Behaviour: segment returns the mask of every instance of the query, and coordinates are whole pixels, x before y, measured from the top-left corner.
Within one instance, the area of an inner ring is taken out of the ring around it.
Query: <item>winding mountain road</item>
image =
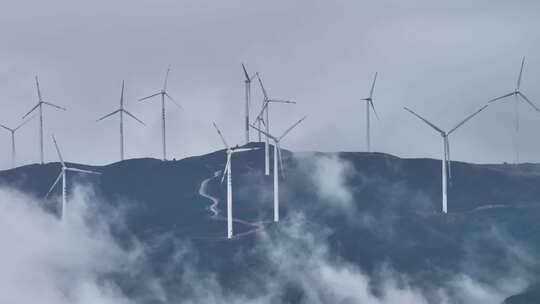
[[[222,171],[219,170],[214,172],[213,176],[210,177],[202,181],[199,188],[199,194],[212,202],[212,203],[207,209],[211,214],[211,219],[219,221],[227,221],[226,217],[220,215],[220,211],[218,207],[220,199],[208,193],[208,185],[211,180],[219,177]],[[241,224],[252,227],[250,230],[236,234],[232,237],[235,239],[263,230],[267,224],[272,222],[259,221],[253,222],[235,218],[233,216],[233,222]],[[227,239],[225,236],[219,239]],[[224,229],[224,235],[226,230]]]

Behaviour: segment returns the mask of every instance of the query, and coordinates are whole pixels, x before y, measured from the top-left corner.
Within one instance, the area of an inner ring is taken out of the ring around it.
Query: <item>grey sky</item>
[[[372,1],[162,1],[21,1],[5,2],[0,13],[0,34],[3,42],[0,51],[0,123],[11,125],[20,123],[20,117],[37,102],[33,76],[39,75],[44,99],[68,107],[68,112],[45,109],[45,161],[57,161],[49,135],[55,133],[66,160],[94,164],[104,164],[118,160],[118,119],[95,123],[96,118],[117,109],[122,78],[126,81],[127,108],[147,123],[146,128],[128,120],[126,134],[126,157],[160,157],[160,113],[158,100],[143,103],[135,100],[160,89],[167,64],[171,64],[170,94],[184,106],[184,111],[168,104],[168,147],[170,157],[181,158],[223,148],[210,122],[219,123],[229,142],[243,143],[243,77],[240,64],[244,62],[250,72],[260,71],[270,96],[298,101],[295,106],[277,105],[270,109],[272,129],[279,132],[305,114],[309,118],[285,140],[284,146],[293,150],[358,151],[365,149],[365,106],[359,100],[367,95],[373,74],[378,70],[379,78],[375,93],[375,105],[381,119],[373,122],[373,145],[375,150],[406,157],[439,157],[442,146],[440,136],[401,108],[409,106],[443,128],[448,128],[489,99],[513,90],[522,56],[527,56],[522,88],[531,99],[540,103],[540,39],[537,32],[540,27],[540,4],[536,1]],[[493,106],[451,137],[452,159],[478,162],[499,162],[513,160],[512,137],[513,104],[508,101]],[[521,108],[521,160],[540,162],[539,115],[523,104]],[[36,119],[18,133],[19,163],[38,162],[38,127]],[[0,134],[0,169],[10,165],[9,132]],[[254,105],[260,106],[260,90],[253,86]]]

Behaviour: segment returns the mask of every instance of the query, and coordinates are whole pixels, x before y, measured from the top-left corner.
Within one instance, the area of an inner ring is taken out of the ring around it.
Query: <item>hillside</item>
[[[355,302],[355,295],[340,291],[346,283],[344,271],[361,275],[371,296],[383,299],[393,292],[410,292],[431,302],[441,302],[443,298],[451,299],[448,303],[472,303],[478,293],[468,291],[482,287],[484,293],[496,294],[500,300],[513,296],[507,303],[519,303],[540,301],[537,281],[539,270],[536,261],[540,255],[540,187],[540,165],[480,165],[452,161],[452,180],[449,192],[449,215],[440,214],[440,159],[404,159],[381,153],[292,153],[284,150],[285,173],[281,183],[281,222],[272,223],[272,177],[264,175],[262,150],[233,154],[234,227],[237,238],[226,241],[225,201],[227,188],[220,181],[226,157],[223,150],[204,155],[166,162],[153,159],[134,159],[103,166],[69,165],[101,172],[101,176],[68,175],[68,195],[75,191],[74,185],[85,185],[94,199],[109,210],[122,210],[122,224],[112,222],[111,231],[118,243],[128,250],[136,243],[145,248],[145,264],[136,272],[105,272],[103,279],[118,285],[122,293],[143,303],[169,303],[175,300],[193,298],[193,303],[202,302],[199,288],[192,287],[193,281],[204,282],[212,278],[209,288],[231,302],[268,300],[294,303],[311,302],[316,298],[323,302]],[[17,189],[31,196],[49,212],[58,214],[58,188],[52,198],[42,198],[60,171],[58,162],[44,165],[30,165],[0,172],[0,185]],[[143,277],[158,277],[165,297],[155,296]],[[335,290],[326,278],[328,268],[337,279]],[[188,252],[179,260],[178,243]],[[317,269],[323,263],[333,267]],[[202,277],[191,272],[209,274]],[[527,293],[517,296],[528,287]]]

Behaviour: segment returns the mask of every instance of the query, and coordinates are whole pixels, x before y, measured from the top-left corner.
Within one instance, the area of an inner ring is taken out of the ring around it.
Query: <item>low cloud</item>
[[[129,303],[112,281],[102,280],[104,274],[119,271],[126,271],[130,263],[136,258],[135,251],[126,252],[112,239],[106,220],[92,216],[94,205],[91,197],[87,197],[83,191],[75,191],[74,197],[70,201],[67,220],[62,222],[58,220],[57,216],[46,211],[39,206],[40,201],[17,192],[6,189],[0,189],[0,238],[2,245],[0,256],[0,303],[7,303],[64,303]],[[93,217],[90,222],[85,219],[89,216]]]
[[[355,170],[352,164],[348,161],[341,158],[336,154],[313,154],[300,154],[297,158],[300,168],[312,182],[317,195],[321,201],[327,203],[334,208],[338,208],[342,211],[350,212],[354,207],[354,197],[347,183],[348,179],[355,174]]]
[[[175,237],[173,233],[161,233],[154,238],[152,244],[142,242],[131,236],[130,246],[120,245],[113,235],[112,227],[122,226],[122,212],[108,209],[96,199],[90,190],[77,187],[70,197],[67,221],[60,222],[56,216],[40,207],[41,200],[7,189],[0,189],[0,240],[2,244],[0,255],[0,299],[1,303],[63,303],[199,303],[368,303],[379,304],[402,303],[500,303],[505,297],[521,290],[527,285],[527,277],[478,281],[472,273],[462,273],[453,276],[443,285],[430,289],[416,283],[412,278],[395,270],[388,264],[381,262],[374,272],[366,272],[358,265],[342,257],[328,240],[333,234],[332,229],[310,221],[309,217],[301,213],[293,212],[276,227],[256,234],[248,247],[242,242],[232,242],[233,259],[224,263],[234,266],[240,278],[238,284],[227,284],[223,280],[223,263],[215,269],[210,261],[204,260],[198,245]],[[347,191],[344,179],[347,175],[347,164],[333,158],[323,158],[317,164],[318,169],[341,181],[327,183],[321,194],[337,204],[349,204],[353,201],[349,194],[327,195],[333,185]],[[166,257],[167,270],[160,272],[147,271],[154,262],[152,252],[164,246],[170,246],[172,253]],[[142,292],[126,292],[125,282],[119,282],[118,277],[135,281],[147,288]],[[218,260],[223,253],[217,252],[210,256]],[[258,261],[248,266],[245,261]]]

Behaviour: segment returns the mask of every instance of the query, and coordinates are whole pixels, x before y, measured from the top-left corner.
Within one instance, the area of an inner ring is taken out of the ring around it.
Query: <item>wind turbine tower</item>
[[[162,155],[163,161],[167,160],[166,147],[166,119],[165,100],[165,96],[177,106],[177,107],[182,108],[167,92],[167,86],[168,78],[170,70],[170,66],[166,72],[163,88],[162,87],[161,91],[146,97],[139,99],[141,101],[160,95],[161,97],[161,103],[162,125]]]
[[[290,127],[280,136],[276,137],[265,131],[259,129],[252,125],[251,127],[261,132],[274,141],[274,222],[279,222],[279,172],[281,167],[281,172],[283,172],[283,163],[280,145],[281,140],[293,129],[301,123],[306,117],[304,117],[298,121]],[[279,166],[277,165],[279,161]]]
[[[11,140],[12,160],[12,168],[15,168],[16,164],[16,153],[15,136],[15,132],[19,129],[24,125],[30,121],[33,117],[33,115],[30,119],[26,120],[16,127],[14,128],[10,128],[4,125],[0,124],[0,126],[10,132],[11,136]]]
[[[39,121],[40,131],[39,129],[40,135],[40,163],[44,165],[44,161],[43,138],[43,105],[47,105],[61,110],[66,111],[66,109],[60,106],[44,101],[41,94],[39,82],[37,76],[35,76],[36,87],[37,91],[38,99],[38,103],[27,113],[23,116],[23,120],[25,118],[36,109],[39,109]]]
[[[360,100],[362,100],[366,102],[366,142],[367,152],[371,152],[371,145],[370,126],[370,114],[371,108],[378,119],[378,116],[373,103],[373,94],[378,73],[375,73],[370,92],[369,97]]]
[[[273,99],[269,98],[265,88],[263,84],[259,74],[256,73],[257,78],[263,93],[263,106],[260,113],[257,117],[261,117],[262,121],[265,126],[265,133],[268,134],[270,133],[269,112],[269,103],[279,103],[294,104],[297,102],[287,100]],[[265,175],[269,175],[269,138],[267,134],[265,137]]]
[[[75,168],[67,167],[63,159],[56,141],[54,134],[52,137],[58,156],[61,166],[61,171],[59,175],[47,193],[45,197],[47,197],[53,190],[61,178],[62,180],[62,200],[61,219],[64,220],[66,213],[66,205],[67,201],[66,190],[67,184],[66,180],[67,176],[66,176],[68,171],[75,172],[94,174],[102,174],[95,171],[86,170]]]
[[[244,64],[242,64],[242,66],[245,78],[245,126],[244,124],[245,132],[245,136],[246,144],[250,142],[250,115],[251,95],[251,82],[256,75],[255,74],[251,76],[248,73],[246,69]]]
[[[439,132],[443,140],[443,151],[441,160],[442,164],[442,209],[443,213],[447,213],[448,209],[447,192],[447,178],[451,178],[451,169],[450,150],[450,146],[448,137],[452,133],[487,107],[487,104],[482,107],[473,113],[469,115],[464,119],[457,124],[451,129],[447,132],[441,129],[418,114],[406,107],[404,109],[423,121],[436,131]]]
[[[111,116],[117,114],[119,114],[120,120],[120,125],[119,129],[120,135],[120,161],[124,160],[124,118],[123,114],[124,115],[125,114],[132,118],[138,122],[143,125],[145,125],[144,122],[139,119],[132,114],[124,108],[124,81],[122,81],[122,84],[120,100],[120,108],[102,117],[97,120],[98,122]]]
[[[515,89],[511,92],[491,100],[487,103],[490,103],[509,97],[513,96],[515,103],[515,119],[514,123],[516,135],[514,139],[515,159],[515,164],[519,163],[519,103],[520,99],[521,99],[528,103],[532,108],[538,112],[540,112],[540,110],[534,103],[530,101],[530,99],[523,94],[521,90],[521,83],[524,65],[525,61],[525,57],[522,58],[521,66],[516,85]]]
[[[255,150],[258,148],[231,148],[227,143],[223,135],[217,125],[214,122],[213,124],[223,143],[226,149],[227,159],[226,165],[222,177],[221,182],[222,184],[226,175],[227,177],[227,238],[230,239],[233,237],[233,226],[232,221],[233,219],[232,214],[233,210],[232,181],[232,155],[235,153]]]

